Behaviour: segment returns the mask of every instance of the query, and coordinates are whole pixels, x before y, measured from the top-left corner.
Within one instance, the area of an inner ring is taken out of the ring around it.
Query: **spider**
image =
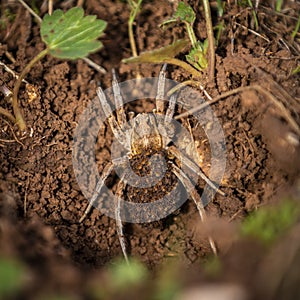
[[[206,215],[201,198],[188,175],[176,164],[175,160],[179,161],[193,173],[200,177],[212,188],[222,195],[224,195],[210,180],[201,170],[197,163],[181,152],[172,144],[172,140],[175,130],[172,120],[175,112],[176,98],[174,93],[170,98],[169,102],[165,115],[164,112],[164,93],[166,77],[166,63],[162,68],[159,74],[157,92],[155,100],[156,106],[152,113],[140,113],[133,119],[134,113],[129,113],[129,118],[130,122],[127,122],[127,117],[125,113],[120,87],[114,69],[112,72],[113,77],[112,81],[113,95],[116,106],[116,116],[114,115],[101,86],[97,90],[97,94],[99,101],[113,134],[117,140],[124,148],[126,152],[124,157],[110,162],[106,166],[96,187],[96,191],[85,211],[79,221],[81,223],[85,218],[98,198],[105,181],[116,168],[126,169],[125,160],[133,161],[148,155],[152,155],[156,153],[164,153],[171,171],[179,180],[196,205],[201,221],[205,222]],[[115,216],[119,241],[125,259],[128,263],[128,258],[122,223],[120,213],[120,202],[118,199],[115,204]],[[116,194],[119,200],[126,186],[123,180],[127,172],[124,172],[123,176],[117,184]],[[213,253],[217,255],[217,249],[214,241],[209,235],[208,239]]]

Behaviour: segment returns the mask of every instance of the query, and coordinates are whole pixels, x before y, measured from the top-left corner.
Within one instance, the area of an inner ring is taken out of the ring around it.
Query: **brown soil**
[[[119,1],[99,1],[89,0],[84,2],[84,8],[87,14],[96,14],[99,18],[109,21],[103,41],[104,48],[89,57],[108,71],[107,75],[99,74],[81,60],[75,61],[62,61],[48,56],[35,66],[26,79],[38,92],[38,97],[30,102],[24,85],[19,97],[28,127],[32,129],[31,136],[15,138],[16,127],[12,128],[4,119],[0,118],[0,159],[1,163],[0,182],[0,253],[21,258],[30,268],[29,285],[23,296],[54,291],[73,292],[69,295],[85,295],[86,284],[92,276],[87,271],[100,269],[122,253],[116,231],[115,221],[93,209],[82,224],[78,222],[86,207],[87,201],[80,191],[74,175],[72,164],[72,148],[73,134],[80,116],[89,103],[96,95],[96,86],[111,87],[111,69],[116,68],[121,82],[136,77],[136,65],[121,64],[122,59],[131,55],[126,24],[129,14],[127,4]],[[212,106],[223,127],[226,140],[227,154],[226,174],[221,186],[226,196],[217,195],[206,209],[214,224],[212,232],[222,253],[227,253],[232,241],[230,237],[226,237],[215,219],[232,222],[242,220],[249,212],[279,199],[284,195],[293,193],[300,172],[300,153],[299,138],[282,111],[270,98],[255,91],[249,90],[219,101]],[[212,84],[204,77],[201,83],[209,94],[213,97],[239,87],[244,87],[255,84],[270,92],[299,125],[300,100],[299,75],[290,74],[297,66],[300,51],[298,34],[293,42],[290,37],[296,23],[299,4],[291,2],[286,7],[285,14],[278,14],[267,4],[262,4],[258,11],[260,24],[259,35],[253,33],[252,12],[242,7],[226,6],[224,19],[226,25],[217,48],[216,83]],[[125,224],[125,233],[130,255],[138,258],[149,266],[150,270],[156,270],[169,257],[176,257],[186,266],[192,266],[203,260],[211,251],[206,237],[208,232],[199,232],[199,216],[193,201],[187,201],[180,210],[158,223],[152,224]],[[0,32],[0,60],[17,73],[44,47],[39,35],[39,27],[29,13],[20,4],[8,4],[3,1],[2,7],[8,7],[17,17],[12,21],[7,21],[7,28]],[[137,22],[136,38],[139,51],[152,50],[172,43],[174,39],[183,37],[184,33],[181,26],[163,31],[157,26],[173,13],[172,1],[146,1]],[[113,138],[110,130],[105,130],[103,141],[99,140],[97,147],[97,161],[101,172],[110,159],[110,148]],[[203,171],[208,169],[205,152],[209,147],[195,121],[189,119],[195,139],[200,141],[198,150],[203,156]],[[168,77],[179,82],[190,79],[190,75],[180,68],[168,65]],[[158,76],[161,65],[140,65],[140,74],[144,77]],[[1,66],[0,71],[0,84],[13,89],[15,78]],[[198,13],[195,27],[198,38],[205,38],[205,24],[202,9]],[[126,109],[137,113],[154,109],[154,101],[130,106]],[[54,6],[65,9],[71,7],[68,0]],[[239,260],[239,252],[248,250],[246,244],[233,253]],[[10,109],[10,103],[6,103],[1,94],[1,105]],[[40,15],[46,14],[46,8],[41,7]],[[199,181],[198,190],[204,187],[203,181]],[[199,1],[192,1],[195,8],[199,7]],[[11,60],[7,52],[16,60]]]

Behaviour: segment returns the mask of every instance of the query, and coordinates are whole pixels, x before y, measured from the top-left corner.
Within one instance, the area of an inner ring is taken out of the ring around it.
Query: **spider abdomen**
[[[169,160],[167,153],[168,152],[164,150],[156,151],[152,149],[146,149],[143,153],[136,155],[132,156],[130,160],[130,164],[133,171],[144,181],[145,185],[147,185],[147,180],[153,182],[153,180],[157,179],[156,184],[150,186],[145,188],[143,187],[139,188],[139,187],[128,186],[127,188],[129,201],[133,202],[142,203],[154,202],[155,201],[163,198],[167,194],[171,192],[177,182],[175,174],[172,171],[172,166],[171,166],[173,162]]]

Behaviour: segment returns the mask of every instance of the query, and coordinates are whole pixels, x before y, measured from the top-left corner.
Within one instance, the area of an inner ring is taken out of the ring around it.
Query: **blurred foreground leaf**
[[[121,289],[129,289],[134,286],[144,283],[148,276],[148,272],[146,268],[142,263],[137,260],[131,259],[129,265],[124,259],[118,261],[113,265],[111,267],[109,271],[111,281],[116,288]]]
[[[275,206],[269,207],[265,207],[260,209],[248,217],[243,223],[241,227],[241,231],[242,235],[249,236],[257,238],[263,242],[268,245],[274,241],[288,229],[293,225],[299,220],[300,213],[300,209],[299,204],[292,201],[285,201]]]
[[[21,287],[23,285],[23,281],[25,276],[25,268],[18,261],[1,257],[0,258],[0,299],[3,299],[5,295],[6,296],[16,293]]]
[[[168,260],[161,268],[158,272],[158,276],[154,283],[154,293],[153,298],[157,300],[166,300],[175,299],[177,294],[182,290],[182,279],[180,278],[182,271],[180,268],[178,261]]]
[[[298,66],[294,69],[292,70],[291,74],[294,75],[300,72],[300,65]]]

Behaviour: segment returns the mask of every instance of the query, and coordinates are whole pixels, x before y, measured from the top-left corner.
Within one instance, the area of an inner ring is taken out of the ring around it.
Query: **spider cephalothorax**
[[[131,197],[136,197],[140,199],[133,199],[142,202],[147,201],[147,191],[151,191],[151,194],[157,194],[159,198],[163,193],[168,193],[174,178],[178,178],[196,205],[203,222],[205,216],[205,212],[203,204],[199,195],[195,189],[190,177],[188,173],[192,173],[202,178],[211,188],[218,190],[215,186],[203,173],[198,165],[182,151],[176,148],[172,142],[175,131],[175,124],[172,122],[175,111],[176,98],[173,94],[169,101],[167,110],[164,115],[164,93],[166,70],[166,65],[164,65],[159,76],[156,100],[156,109],[151,113],[141,113],[136,116],[130,113],[128,122],[123,106],[123,100],[117,78],[114,71],[112,84],[114,97],[116,108],[116,116],[114,115],[103,90],[98,88],[97,93],[101,106],[116,139],[122,147],[124,151],[120,151],[120,155],[112,160],[106,167],[96,188],[96,196],[92,198],[80,221],[81,222],[88,213],[99,195],[104,182],[114,169],[119,174],[121,174],[116,193],[119,199],[126,187],[131,185],[135,187],[134,191],[130,193]],[[127,261],[127,255],[123,230],[120,214],[120,199],[116,202],[115,215],[120,243],[125,258]],[[210,244],[214,253],[216,253],[216,247],[214,241],[209,237]],[[167,179],[167,184],[164,184],[162,173]],[[189,143],[193,143],[193,139],[191,136]],[[189,171],[187,173],[183,172],[184,169]],[[144,183],[141,186],[141,177]],[[195,149],[194,144],[192,148]]]
[[[136,116],[132,125],[132,130],[130,138],[130,148],[131,155],[141,154],[143,152],[149,150],[154,151],[158,151],[165,147],[164,140],[158,129],[156,119],[154,114],[149,114],[143,113]]]

